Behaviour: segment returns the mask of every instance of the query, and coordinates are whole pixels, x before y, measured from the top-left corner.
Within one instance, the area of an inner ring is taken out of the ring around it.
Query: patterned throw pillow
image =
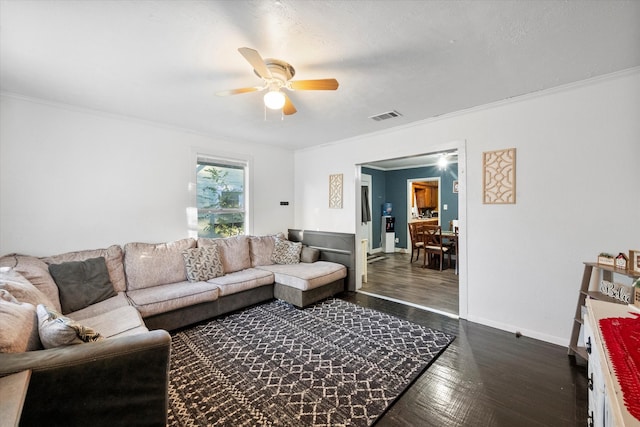
[[[196,248],[188,249],[182,252],[184,258],[187,276],[190,282],[204,281],[224,275],[223,265],[216,245],[212,245]]]
[[[91,328],[86,327],[71,319],[39,303],[36,309],[37,313],[40,339],[45,349],[53,348],[61,346],[71,345],[97,341],[104,339],[102,336]]]
[[[276,238],[272,260],[276,264],[296,264],[300,262],[300,256],[302,248],[302,242],[293,242],[283,239]]]

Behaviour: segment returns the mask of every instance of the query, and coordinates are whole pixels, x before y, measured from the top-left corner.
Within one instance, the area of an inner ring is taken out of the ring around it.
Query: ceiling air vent
[[[372,116],[368,117],[376,121],[380,121],[395,118],[401,116],[403,116],[398,112],[394,110],[392,111],[391,111]]]

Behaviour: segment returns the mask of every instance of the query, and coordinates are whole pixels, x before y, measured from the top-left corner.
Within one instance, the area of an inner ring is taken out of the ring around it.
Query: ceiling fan
[[[281,89],[296,90],[336,90],[340,83],[335,79],[299,80],[291,80],[295,74],[295,69],[287,62],[277,59],[269,58],[263,59],[259,53],[255,50],[247,47],[243,47],[238,49],[240,53],[249,63],[254,69],[254,73],[263,80],[263,86],[247,87],[217,92],[216,95],[221,96],[233,95],[258,91],[269,90],[264,96],[265,106],[271,109],[282,109],[284,115],[291,115],[296,113],[297,111],[290,99]]]

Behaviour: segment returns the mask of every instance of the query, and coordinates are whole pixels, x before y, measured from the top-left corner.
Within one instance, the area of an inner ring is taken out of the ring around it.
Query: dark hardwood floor
[[[448,268],[441,271],[435,268],[422,268],[423,262],[422,255],[418,261],[410,262],[410,254],[395,253],[391,254],[381,253],[376,255],[386,258],[381,260],[368,263],[368,278],[361,288],[362,291],[427,307],[447,313],[457,315],[459,305],[458,278],[454,268]]]
[[[525,337],[518,337],[514,334],[466,321],[359,293],[342,294],[343,299],[436,329],[456,335],[456,339],[444,352],[407,390],[378,422],[376,426],[485,426],[508,427],[545,426],[585,426],[587,419],[587,389],[586,368],[584,364],[573,365],[567,357],[567,348]]]

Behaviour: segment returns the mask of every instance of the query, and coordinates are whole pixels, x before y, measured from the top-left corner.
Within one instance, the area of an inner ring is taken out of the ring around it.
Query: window
[[[226,237],[245,233],[247,229],[246,200],[247,162],[231,161],[198,156],[196,178],[198,237]]]

